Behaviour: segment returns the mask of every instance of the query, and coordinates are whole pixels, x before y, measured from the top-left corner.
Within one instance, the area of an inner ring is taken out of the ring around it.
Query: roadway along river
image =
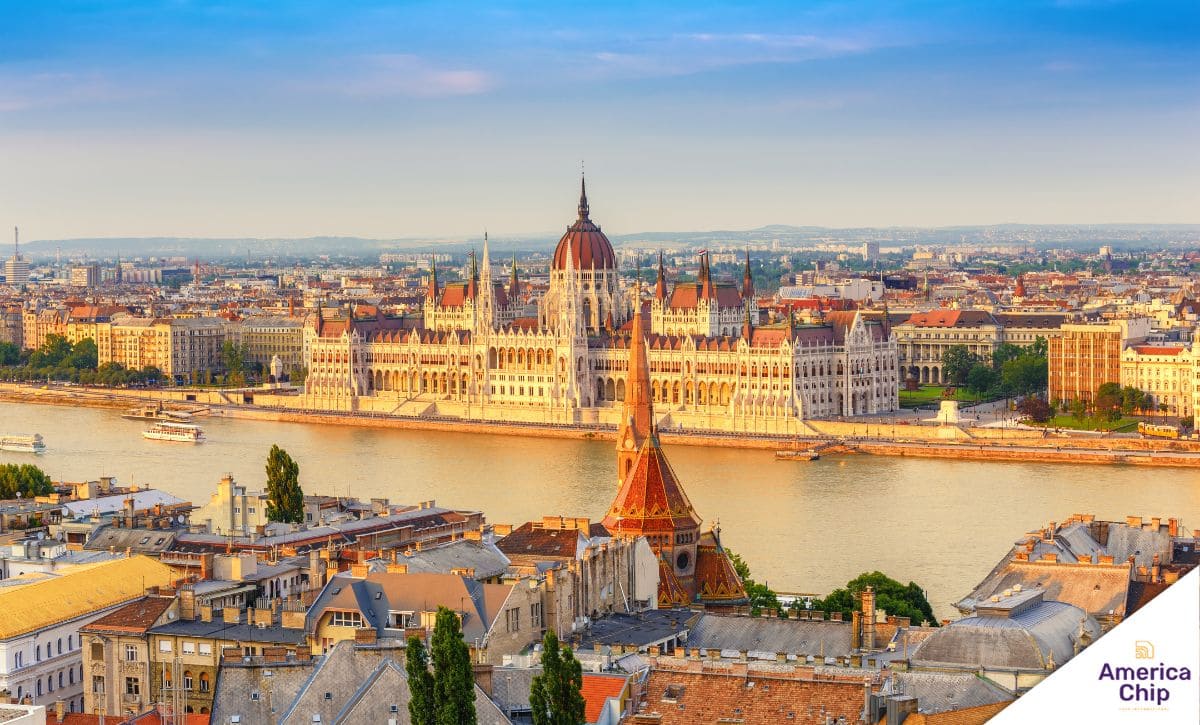
[[[756,576],[779,590],[824,593],[864,571],[878,570],[925,587],[938,617],[951,617],[951,604],[969,591],[1024,532],[1081,511],[1122,521],[1126,515],[1180,517],[1188,527],[1200,527],[1200,488],[1195,470],[1088,465],[999,463],[861,456],[830,457],[816,462],[776,462],[771,452],[667,446],[668,455],[691,500],[707,524],[719,519],[725,545],[745,556]],[[220,476],[227,472],[254,490],[265,486],[264,460],[272,443],[278,443],[298,461],[306,492],[380,498],[409,503],[432,498],[442,505],[482,510],[491,522],[515,524],[547,514],[602,518],[617,486],[612,443],[201,418],[209,442],[197,445],[149,441],[140,436],[143,423],[123,420],[115,410],[0,403],[0,433],[42,433],[49,450],[41,457],[0,451],[0,463],[38,462],[56,481],[115,475],[121,483],[159,487],[199,505],[205,503]]]

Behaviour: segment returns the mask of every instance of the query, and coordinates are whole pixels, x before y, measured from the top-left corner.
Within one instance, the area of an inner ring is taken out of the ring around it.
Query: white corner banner
[[[1100,638],[988,722],[1002,725],[1049,722],[1200,724],[1200,570],[1196,568]]]

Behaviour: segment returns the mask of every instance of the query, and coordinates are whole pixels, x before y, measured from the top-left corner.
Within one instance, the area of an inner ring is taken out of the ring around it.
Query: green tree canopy
[[[439,606],[431,646],[434,669],[434,697],[437,725],[476,725],[474,682],[468,647],[463,639],[458,615],[448,608]]]
[[[29,498],[51,494],[53,490],[52,482],[47,474],[38,467],[31,464],[2,464],[0,468],[0,499],[13,499],[19,494],[23,497]]]
[[[966,387],[973,393],[980,395],[986,394],[999,384],[999,375],[990,365],[980,362],[973,365],[969,371],[966,378]]]
[[[914,623],[925,621],[937,625],[931,607],[920,586],[910,581],[906,586],[878,571],[861,574],[847,583],[846,587],[834,590],[824,599],[813,600],[813,609],[828,611],[841,611],[846,619],[851,618],[851,612],[859,608],[859,597],[867,586],[873,586],[876,596],[876,606],[889,614],[908,618]]]
[[[4,341],[0,341],[0,365],[7,366],[12,366],[16,365],[20,362],[21,352],[20,348],[16,345],[10,342]]]
[[[429,669],[428,656],[425,646],[420,637],[412,636],[407,639],[406,654],[406,671],[410,694],[408,707],[412,725],[436,725],[436,709],[434,699],[434,679]]]
[[[1117,383],[1104,383],[1097,389],[1094,403],[1096,414],[1109,421],[1114,421],[1120,418],[1121,410],[1124,400],[1121,386]]]
[[[268,456],[266,467],[268,500],[267,513],[268,520],[275,522],[302,523],[304,514],[303,507],[303,492],[298,481],[299,467],[289,454],[277,445],[273,445]]]
[[[543,641],[542,673],[533,678],[530,696],[533,725],[582,725],[586,722],[585,711],[585,701],[581,693],[582,683],[581,665],[569,647],[561,646],[553,629],[546,631]]]
[[[965,345],[954,345],[944,351],[942,360],[943,370],[943,380],[960,386],[965,382],[968,374],[977,361],[976,356],[969,351]]]
[[[1003,362],[1000,368],[1000,381],[1004,388],[1011,393],[1018,395],[1025,395],[1040,392],[1046,389],[1048,381],[1048,363],[1046,358],[1028,354],[1024,354]]]
[[[73,345],[71,352],[67,357],[65,361],[67,365],[78,370],[92,370],[96,369],[98,362],[98,350],[95,341],[89,337],[81,340]]]

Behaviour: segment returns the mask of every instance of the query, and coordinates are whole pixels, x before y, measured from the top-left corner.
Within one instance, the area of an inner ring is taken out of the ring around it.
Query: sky
[[[149,236],[252,237],[348,236],[453,238],[553,233],[573,221],[581,166],[586,169],[593,218],[610,233],[747,229],[773,223],[843,227],[1032,223],[1195,223],[1200,213],[1200,3],[1108,0],[717,3],[260,1],[0,0],[0,225],[20,225],[26,239]]]

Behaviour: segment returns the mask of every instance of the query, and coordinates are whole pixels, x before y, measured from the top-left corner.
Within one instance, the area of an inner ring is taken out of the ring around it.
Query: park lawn
[[[1069,414],[1064,414],[1053,418],[1045,424],[1030,423],[1030,425],[1042,425],[1043,427],[1090,431],[1105,430],[1119,432],[1126,432],[1135,430],[1140,419],[1124,416],[1115,421],[1104,420],[1089,416],[1081,421]]]
[[[908,391],[903,389],[899,390],[899,401],[902,408],[914,408],[931,404],[935,404],[942,400],[950,399],[962,402],[974,403],[983,400],[982,396],[971,393],[962,387],[957,388],[954,398],[943,398],[944,386],[921,386],[917,391]]]

